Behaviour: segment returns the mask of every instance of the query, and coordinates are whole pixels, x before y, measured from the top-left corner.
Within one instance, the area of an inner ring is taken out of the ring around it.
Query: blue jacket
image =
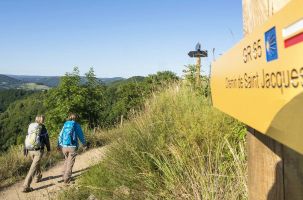
[[[58,141],[58,145],[62,147],[73,147],[78,148],[78,141],[79,139],[84,146],[86,143],[86,141],[82,130],[80,125],[76,122],[71,120],[72,121],[67,121],[65,122],[61,131],[59,135]],[[65,138],[64,140],[64,135],[65,135],[69,134],[72,130],[73,128],[73,133],[75,138],[74,139],[74,144],[66,144]]]

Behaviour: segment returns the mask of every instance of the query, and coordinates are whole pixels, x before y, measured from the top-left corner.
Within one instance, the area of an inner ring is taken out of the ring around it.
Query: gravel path
[[[62,175],[62,171],[63,161],[60,161],[57,165],[45,172],[43,172],[43,178],[41,182],[37,183],[32,183],[31,186],[35,191],[28,193],[23,193],[21,192],[23,181],[18,182],[15,184],[7,188],[0,192],[0,199],[3,200],[24,200],[22,199],[31,200],[56,199],[56,196],[59,191],[66,187],[63,183],[61,173]],[[81,154],[76,157],[76,161],[73,170],[73,176],[75,179],[84,172],[91,166],[95,164],[103,158],[105,154],[106,147],[102,147],[100,148],[92,149]]]

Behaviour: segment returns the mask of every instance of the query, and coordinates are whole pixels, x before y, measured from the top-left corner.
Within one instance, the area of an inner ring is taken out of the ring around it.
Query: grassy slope
[[[247,178],[246,153],[244,149],[244,141],[245,130],[242,124],[213,108],[209,105],[209,101],[187,88],[174,87],[154,96],[147,104],[145,110],[120,129],[116,129],[115,139],[105,160],[88,171],[81,179],[77,190],[72,188],[61,195],[61,199],[84,199],[92,194],[101,199],[247,199],[247,190],[246,186]]]
[[[35,83],[25,83],[21,85],[20,88],[26,90],[48,90],[51,88],[48,86]]]

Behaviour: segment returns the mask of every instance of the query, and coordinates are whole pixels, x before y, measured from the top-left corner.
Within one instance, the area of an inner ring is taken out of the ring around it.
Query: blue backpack
[[[67,123],[66,121],[63,127],[62,137],[62,141],[63,145],[72,146],[76,145],[76,138],[77,140],[76,135],[75,128],[76,122],[72,122],[68,121]]]

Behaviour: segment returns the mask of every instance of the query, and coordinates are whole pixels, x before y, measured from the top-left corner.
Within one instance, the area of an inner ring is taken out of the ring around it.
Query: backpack
[[[42,128],[43,127],[39,124],[35,122],[30,124],[28,129],[28,133],[25,139],[25,148],[29,150],[32,150],[40,148],[42,145],[40,135]]]
[[[76,144],[76,138],[77,140],[76,135],[75,128],[76,122],[71,122],[69,121],[65,123],[63,127],[62,138],[62,144],[64,145],[71,146],[75,146]]]

